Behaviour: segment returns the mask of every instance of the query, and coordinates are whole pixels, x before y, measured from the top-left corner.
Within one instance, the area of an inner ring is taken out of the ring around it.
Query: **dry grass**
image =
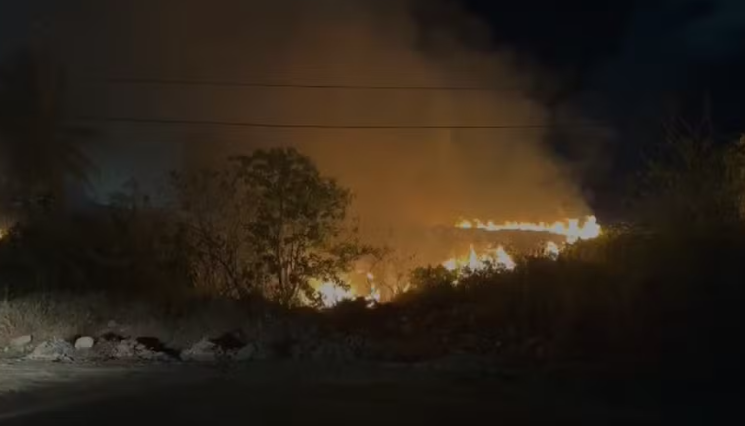
[[[215,337],[227,332],[239,330],[248,336],[255,336],[259,329],[257,316],[243,307],[229,301],[205,302],[191,305],[173,312],[154,305],[140,302],[113,303],[103,296],[64,296],[47,294],[30,296],[0,302],[0,347],[7,345],[10,340],[18,336],[31,335],[36,342],[52,338],[72,339],[77,336],[84,335],[98,336],[106,332],[113,332],[125,336],[137,337],[144,336],[157,338],[170,347],[179,348],[187,347],[205,337]]]
[[[97,326],[104,325],[108,322],[100,317],[106,310],[101,309],[103,300],[98,297],[82,297],[78,298],[42,295],[7,301],[0,302],[0,343],[5,344],[12,338],[28,334],[32,335],[36,341],[54,337],[71,338],[77,335],[93,332]]]

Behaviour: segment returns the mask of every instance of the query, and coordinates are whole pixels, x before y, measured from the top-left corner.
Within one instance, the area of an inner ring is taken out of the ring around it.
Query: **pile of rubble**
[[[150,337],[125,337],[110,332],[99,336],[81,336],[69,340],[57,338],[36,342],[31,335],[20,336],[12,340],[4,350],[6,356],[35,361],[62,362],[101,361],[117,360],[130,361],[181,362],[242,362],[256,360],[281,359],[295,359],[339,361],[349,361],[360,357],[362,345],[359,339],[337,336],[322,339],[308,335],[288,336],[250,340],[237,331],[212,338],[204,338],[186,348],[178,349],[167,347],[159,339]]]

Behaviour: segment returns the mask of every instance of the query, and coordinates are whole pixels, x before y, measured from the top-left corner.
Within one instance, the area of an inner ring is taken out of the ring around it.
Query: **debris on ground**
[[[23,350],[32,342],[33,338],[31,335],[22,335],[24,336],[19,336],[10,340],[9,347],[14,350]]]
[[[213,342],[208,339],[203,339],[191,346],[191,347],[181,352],[181,359],[185,361],[206,362],[213,362],[224,355],[221,349]]]
[[[250,343],[236,351],[231,354],[231,359],[238,362],[243,362],[250,361],[256,358],[258,353],[258,346],[252,343]]]
[[[36,346],[32,352],[26,356],[26,359],[37,361],[52,361],[56,362],[65,361],[72,361],[74,358],[74,353],[75,349],[72,344],[62,339],[50,339],[52,340],[45,341]]]

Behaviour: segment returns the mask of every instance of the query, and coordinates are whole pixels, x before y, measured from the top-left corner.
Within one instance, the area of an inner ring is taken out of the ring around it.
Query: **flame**
[[[502,246],[498,246],[495,253],[495,260],[497,265],[502,267],[507,270],[511,271],[516,268],[516,264],[512,258],[505,250]]]
[[[482,269],[484,267],[484,263],[479,258],[475,250],[472,244],[467,255],[459,258],[456,257],[449,259],[442,263],[442,266],[446,268],[449,271],[453,272],[467,267],[473,271]]]
[[[560,247],[555,243],[553,241],[548,241],[544,250],[544,255],[547,257],[554,259],[558,258],[559,255],[561,251]]]
[[[320,295],[323,307],[327,308],[331,308],[344,301],[355,300],[362,297],[367,301],[369,307],[381,302],[381,291],[374,282],[375,277],[371,272],[367,272],[366,277],[370,286],[370,292],[365,296],[361,295],[351,287],[347,289],[336,283],[329,281],[322,282],[317,280],[311,280],[311,284]]]
[[[377,286],[372,285],[371,287],[370,294],[364,299],[368,302],[368,306],[373,306],[371,305],[379,304],[381,300],[381,295],[380,290],[375,287]]]
[[[588,240],[596,238],[601,234],[601,228],[595,216],[589,216],[583,219],[567,219],[552,223],[540,222],[536,223],[526,222],[506,222],[498,225],[492,221],[484,222],[477,220],[464,220],[457,223],[455,227],[466,230],[475,229],[491,232],[506,231],[541,232],[563,236],[566,240],[566,244],[573,244],[580,240]],[[462,275],[463,270],[479,271],[485,269],[491,265],[505,271],[512,271],[517,268],[517,264],[504,247],[500,245],[479,256],[475,248],[471,244],[467,254],[461,257],[454,257],[443,262],[442,266],[449,271],[455,272],[458,279],[452,284],[457,285]],[[375,275],[368,271],[365,275],[369,286],[369,293],[365,295],[360,294],[352,288],[346,289],[337,283],[314,281],[313,286],[320,295],[324,307],[331,308],[344,301],[364,298],[369,307],[381,302],[381,292],[375,282]],[[556,259],[561,252],[562,246],[552,241],[546,243],[543,253],[547,258]],[[362,275],[364,271],[356,271]],[[408,290],[408,285],[403,292]]]
[[[354,300],[356,297],[355,292],[351,289],[346,289],[335,283],[331,282],[324,282],[316,287],[316,291],[320,294],[323,307],[330,308],[346,300]]]
[[[579,240],[587,240],[597,238],[601,232],[601,228],[595,216],[589,216],[584,219],[584,223],[580,225],[580,219],[568,219],[552,223],[540,222],[536,223],[526,222],[506,222],[501,224],[497,224],[492,221],[484,222],[477,220],[470,221],[464,220],[457,223],[455,226],[461,229],[477,229],[491,232],[508,231],[543,232],[559,235],[566,237],[567,242],[571,244]]]
[[[457,259],[455,258],[451,258],[444,262],[442,265],[445,269],[451,272],[455,271],[455,270],[459,269],[459,263]]]
[[[509,270],[515,269],[516,264],[512,258],[502,246],[498,246],[493,253],[488,253],[479,257],[473,245],[471,244],[468,255],[460,258],[451,258],[442,263],[442,266],[450,272],[455,272],[467,268],[473,271],[477,271],[485,269],[490,263],[504,269]]]
[[[368,302],[368,306],[371,306],[380,303],[381,299],[381,294],[380,289],[378,289],[374,282],[375,278],[371,271],[367,273],[367,278],[370,285],[370,291],[369,295],[364,298]]]
[[[474,270],[478,270],[483,269],[484,265],[484,264],[478,257],[474,249],[473,245],[471,245],[470,248],[468,260],[468,265],[469,269]]]

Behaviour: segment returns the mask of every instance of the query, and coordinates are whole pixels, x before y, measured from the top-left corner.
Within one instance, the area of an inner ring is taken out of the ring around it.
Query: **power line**
[[[266,83],[231,81],[209,80],[167,79],[139,78],[113,78],[106,80],[110,83],[115,84],[140,85],[185,86],[220,87],[272,88],[314,89],[321,90],[329,89],[334,90],[389,91],[444,91],[477,92],[499,92],[522,91],[525,89],[510,87],[502,87],[456,86],[428,86],[406,85],[357,85],[335,84],[308,84],[286,83]]]
[[[608,124],[596,123],[576,123],[501,125],[339,125],[283,123],[268,123],[233,121],[151,118],[127,117],[102,117],[89,116],[85,117],[76,117],[77,121],[112,123],[149,124],[160,125],[195,125],[229,127],[261,128],[274,129],[345,130],[481,130],[533,130],[563,128],[608,128]]]

